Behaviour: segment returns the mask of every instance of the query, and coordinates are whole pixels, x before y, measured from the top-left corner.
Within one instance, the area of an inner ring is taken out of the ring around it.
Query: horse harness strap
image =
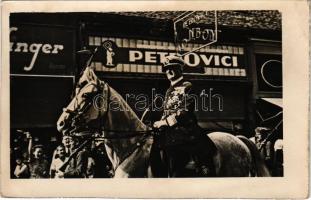
[[[95,137],[93,138],[110,139],[124,139],[131,138],[133,137],[146,135],[147,136],[156,134],[154,133],[156,132],[152,130],[142,131],[136,131],[120,130],[108,130],[102,129],[102,131],[107,132],[111,132],[128,133],[133,133],[131,134],[127,134],[119,136],[105,136]]]

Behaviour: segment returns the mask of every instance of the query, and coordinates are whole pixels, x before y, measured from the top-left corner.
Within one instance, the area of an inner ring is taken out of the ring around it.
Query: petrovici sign
[[[187,66],[190,67],[200,67],[205,66],[207,67],[211,66],[222,67],[238,67],[238,56],[236,55],[230,55],[210,54],[206,54],[193,52],[184,56],[184,60]],[[177,54],[173,52],[165,52],[151,51],[133,50],[129,50],[129,63],[136,63],[142,61],[145,63],[156,64],[163,63],[164,61],[165,56]]]
[[[101,62],[103,66],[109,68],[113,68],[120,64],[126,64],[149,65],[161,65],[164,61],[165,57],[169,55],[175,55],[176,51],[163,48],[159,47],[154,47],[154,49],[141,48],[119,47],[114,42],[110,40],[106,40],[99,45],[104,47],[100,49],[97,54],[94,58],[94,62]],[[232,68],[236,69],[245,67],[245,60],[243,52],[235,52],[228,50],[226,50],[211,52],[204,52],[202,51],[189,53],[183,57],[186,64],[185,68],[185,72],[203,73],[205,68]]]

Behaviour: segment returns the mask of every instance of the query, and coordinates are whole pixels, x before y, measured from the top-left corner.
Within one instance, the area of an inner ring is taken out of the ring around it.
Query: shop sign
[[[69,29],[49,26],[22,25],[18,26],[10,26],[10,64],[11,74],[25,74],[48,75],[68,75],[73,74],[74,58],[74,31]]]
[[[164,61],[166,56],[171,55],[176,55],[176,51],[162,48],[147,49],[145,48],[118,47],[114,41],[108,40],[104,40],[101,44],[99,49],[93,60],[95,62],[101,62],[104,67],[109,68],[114,68],[118,66],[118,64],[126,64],[149,65],[161,65]],[[194,73],[203,73],[205,72],[204,68],[217,68],[238,69],[245,68],[245,61],[244,54],[216,53],[218,52],[192,52],[183,56],[186,65],[183,72]],[[184,52],[180,52],[181,55]]]
[[[174,31],[176,42],[182,43],[197,42],[201,43],[203,45],[207,43],[212,43],[217,42],[217,39],[219,31],[217,28],[217,11],[192,11],[190,12],[185,12],[175,18],[174,23]]]
[[[223,67],[238,67],[238,56],[228,55],[206,54],[202,54],[194,52],[193,52],[184,56],[184,60],[188,67],[210,66]],[[164,62],[165,56],[171,55],[175,55],[177,53],[171,52],[161,52],[153,51],[133,50],[129,50],[129,62],[132,63],[140,62],[153,64],[162,63]]]

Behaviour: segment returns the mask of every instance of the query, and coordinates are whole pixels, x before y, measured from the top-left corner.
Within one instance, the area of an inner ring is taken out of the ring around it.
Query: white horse
[[[71,130],[87,129],[90,131],[98,131],[102,133],[105,140],[106,149],[114,169],[115,173],[115,177],[152,177],[149,166],[150,153],[153,142],[153,137],[151,129],[141,122],[135,113],[122,97],[122,96],[106,83],[98,79],[91,67],[87,67],[79,81],[76,90],[75,96],[64,110],[57,123],[57,129],[61,132],[65,133]],[[219,132],[209,133],[209,136],[215,144],[217,148],[217,152],[213,158],[215,165],[216,176],[223,177],[262,176],[269,176],[269,172],[260,158],[255,146],[250,148],[251,142],[246,144],[237,137],[227,133]]]

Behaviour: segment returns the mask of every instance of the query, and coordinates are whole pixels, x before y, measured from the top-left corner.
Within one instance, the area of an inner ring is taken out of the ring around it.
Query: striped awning
[[[281,108],[283,108],[283,99],[281,98],[262,98],[262,100],[266,101],[275,105]]]

